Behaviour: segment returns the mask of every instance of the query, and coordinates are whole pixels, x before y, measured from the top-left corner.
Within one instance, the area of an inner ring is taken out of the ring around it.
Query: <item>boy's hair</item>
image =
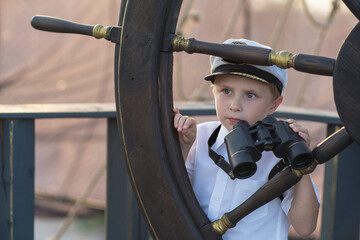
[[[234,75],[241,76],[260,81],[265,83],[270,84],[274,98],[280,96],[285,87],[287,80],[287,70],[280,68],[276,66],[264,66],[232,62],[216,56],[210,56],[210,61],[211,67],[210,72],[211,74],[206,76],[204,80],[209,80],[213,82],[215,76],[222,75]],[[256,42],[245,39],[228,39],[222,44],[236,44],[245,45],[262,48],[271,49],[270,47],[260,44]],[[272,87],[275,86],[275,89]]]
[[[270,86],[269,84],[270,90],[274,100],[275,100],[281,96],[281,92],[279,90],[274,84],[270,84]]]

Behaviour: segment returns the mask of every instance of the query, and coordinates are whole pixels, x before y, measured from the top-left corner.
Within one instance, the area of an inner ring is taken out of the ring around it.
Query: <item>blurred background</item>
[[[0,104],[59,103],[114,103],[113,65],[114,61],[114,44],[86,36],[69,34],[58,34],[34,30],[29,23],[34,15],[48,15],[90,25],[100,24],[106,26],[117,25],[120,6],[120,0],[89,1],[81,0],[46,1],[41,0],[0,1]],[[247,38],[270,46],[277,51],[285,50],[294,53],[312,54],[335,58],[343,42],[358,21],[341,1],[333,0],[271,0],[231,0],[221,1],[184,0],[178,22],[177,34],[203,41],[220,43],[229,38]],[[36,120],[36,175],[35,179],[36,201],[35,239],[48,239],[55,234],[72,205],[82,195],[94,176],[101,176],[78,214],[79,218],[64,235],[62,239],[104,239],[105,184],[106,176],[103,167],[106,155],[106,120],[99,119],[83,120],[71,119],[49,120]],[[205,55],[175,53],[173,83],[174,101],[211,101],[212,97],[209,83],[202,79],[209,71],[209,57]],[[284,92],[284,105],[306,108],[336,111],[333,97],[332,78],[301,73],[289,69],[288,84]],[[301,123],[308,128],[312,137],[312,148],[325,137],[326,131],[325,125],[306,122]],[[322,198],[323,167],[319,166],[312,175]],[[310,239],[318,239],[320,234],[320,224]],[[290,237],[297,237],[296,233],[291,229]],[[209,120],[202,118],[198,121]]]

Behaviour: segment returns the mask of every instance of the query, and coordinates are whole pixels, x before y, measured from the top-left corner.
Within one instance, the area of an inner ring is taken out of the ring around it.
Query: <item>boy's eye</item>
[[[228,95],[229,94],[231,94],[231,90],[227,89],[224,89],[223,92]]]
[[[257,96],[253,93],[247,93],[247,97],[251,99],[256,97]]]

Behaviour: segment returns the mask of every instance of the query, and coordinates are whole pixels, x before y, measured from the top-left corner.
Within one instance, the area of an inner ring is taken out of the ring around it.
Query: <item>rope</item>
[[[307,16],[309,21],[316,27],[322,29],[322,28],[326,28],[329,26],[333,19],[333,16],[336,11],[339,7],[339,1],[337,0],[333,0],[332,4],[333,6],[328,18],[326,22],[322,24],[315,19],[310,12],[309,8],[306,2],[306,0],[302,0],[302,2],[306,16]]]
[[[62,223],[62,225],[55,235],[47,240],[60,240],[63,235],[74,221],[77,214],[77,213],[82,206],[86,199],[91,193],[98,182],[101,176],[102,176],[106,169],[106,160],[98,170],[83,194],[75,203]]]
[[[241,11],[245,4],[246,4],[247,0],[239,0],[237,3],[235,8],[229,21],[229,24],[227,24],[227,27],[224,32],[222,37],[222,41],[224,41],[229,38],[236,24],[238,17],[239,16]]]
[[[182,35],[182,28],[183,26],[190,17],[190,14],[189,13],[194,2],[194,0],[190,0],[184,9],[183,13],[183,17],[180,20],[178,26],[177,24],[176,34],[178,34]]]
[[[230,18],[229,22],[230,23],[226,25],[227,27],[224,32],[221,39],[224,41],[229,38],[231,33],[232,33],[235,26],[240,13],[243,9],[245,7],[249,5],[247,0],[239,0],[237,3],[235,8]],[[196,95],[196,101],[202,101],[206,100],[205,93],[209,87],[209,83],[205,82],[202,86]],[[249,34],[248,28],[249,30],[248,24],[246,24],[245,29],[245,36]],[[245,10],[247,9],[244,10],[245,14],[249,14],[250,13]],[[249,15],[246,19],[248,20],[250,19]]]
[[[333,7],[328,16],[326,23],[322,24],[317,23],[316,21],[317,27],[321,26],[321,31],[317,41],[317,44],[315,45],[314,54],[317,55],[320,53],[322,47],[329,27],[334,18],[336,12],[339,7],[339,2],[338,0],[334,0],[332,3]],[[296,99],[295,104],[295,106],[299,107],[300,106],[305,102],[305,92],[310,80],[310,75],[306,74],[308,75],[304,75],[303,79],[300,86],[299,94]],[[303,0],[304,6],[307,10],[306,2],[307,1]],[[311,22],[314,20],[310,14],[312,20],[310,20]]]
[[[248,39],[252,38],[251,37],[251,6],[249,1],[248,0],[244,6],[244,17],[245,21],[244,32],[244,37]]]
[[[176,59],[175,63],[177,71],[175,72],[177,81],[176,82],[176,91],[180,100],[186,101],[190,100],[184,93],[182,86],[183,77],[182,74],[182,63],[181,65],[182,60],[181,53],[179,53],[175,55],[175,59]],[[182,35],[182,29],[185,23],[190,19],[195,19],[196,21],[200,20],[198,16],[189,14],[189,13],[194,2],[194,0],[190,0],[184,9],[184,14],[179,23],[176,30],[176,34],[178,35]]]
[[[275,49],[278,43],[279,39],[280,36],[282,32],[289,14],[289,12],[290,12],[294,2],[293,0],[288,0],[283,11],[282,10],[282,14],[277,23],[275,27],[275,30],[273,31],[269,41],[269,43],[268,45],[274,49]]]

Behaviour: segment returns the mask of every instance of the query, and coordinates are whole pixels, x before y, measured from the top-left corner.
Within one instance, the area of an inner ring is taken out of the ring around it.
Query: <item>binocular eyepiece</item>
[[[260,159],[263,151],[273,151],[275,156],[279,158],[283,158],[288,161],[291,167],[295,169],[301,170],[305,169],[311,165],[313,161],[313,156],[311,151],[304,140],[297,133],[293,132],[287,123],[283,121],[277,121],[273,116],[269,116],[251,126],[247,121],[241,120],[235,124],[233,130],[224,138],[231,167],[235,177],[242,179],[250,177],[256,172],[257,168],[256,162]]]

